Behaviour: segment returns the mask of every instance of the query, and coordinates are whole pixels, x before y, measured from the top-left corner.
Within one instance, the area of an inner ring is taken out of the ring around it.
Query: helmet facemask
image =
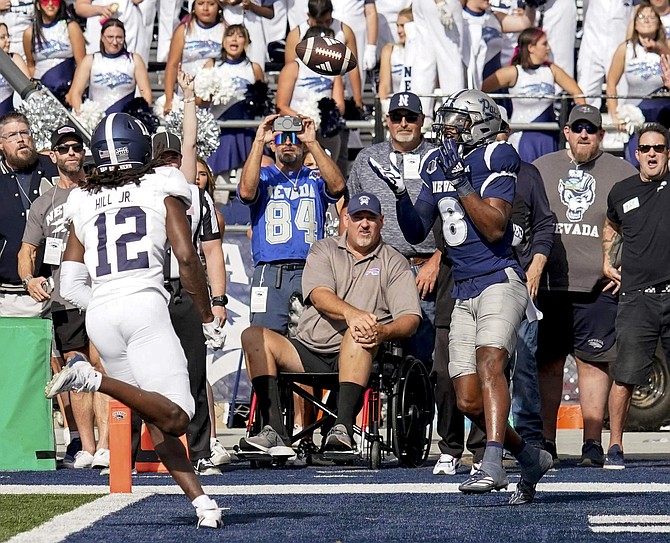
[[[436,121],[432,126],[436,141],[442,143],[447,138],[451,137],[458,143],[467,145],[473,139],[470,132],[471,122],[470,114],[466,111],[445,107],[440,107],[436,113]]]

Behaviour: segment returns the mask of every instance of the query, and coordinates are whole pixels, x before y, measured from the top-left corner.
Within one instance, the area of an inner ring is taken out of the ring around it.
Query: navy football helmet
[[[151,147],[150,134],[142,122],[132,116],[125,113],[112,113],[102,119],[93,133],[90,146],[96,168],[99,173],[114,170],[122,170],[141,167],[150,161],[151,154]]]
[[[475,147],[486,143],[502,130],[502,119],[498,105],[484,92],[477,90],[463,90],[450,95],[445,102],[437,111],[435,117],[435,122],[432,127],[438,141],[442,142],[446,137],[453,137],[457,142],[469,147]],[[452,134],[455,129],[456,135]]]

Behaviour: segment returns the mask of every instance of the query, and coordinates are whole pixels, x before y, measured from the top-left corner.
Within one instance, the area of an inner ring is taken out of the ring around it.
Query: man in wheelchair
[[[362,404],[363,393],[370,376],[373,359],[380,344],[386,341],[407,338],[415,332],[419,324],[421,313],[415,279],[405,258],[380,238],[384,220],[379,200],[372,194],[363,192],[352,197],[344,217],[345,231],[342,236],[323,239],[315,242],[309,250],[301,284],[306,307],[299,321],[296,338],[287,338],[266,328],[252,326],[244,331],[241,339],[247,367],[257,398],[260,413],[265,425],[258,435],[241,439],[241,450],[264,452],[276,457],[292,454],[289,437],[281,416],[277,375],[279,371],[296,372],[339,373],[339,388],[337,418],[323,445],[324,451],[354,451],[353,430],[355,418]]]

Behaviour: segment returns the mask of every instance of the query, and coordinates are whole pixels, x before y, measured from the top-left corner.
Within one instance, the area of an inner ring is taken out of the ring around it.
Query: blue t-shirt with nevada
[[[329,204],[334,203],[339,199],[327,194],[326,187],[319,170],[303,167],[297,172],[282,173],[275,164],[261,169],[259,184],[255,199],[251,202],[239,201],[250,206],[252,233],[252,251],[254,264],[291,260],[305,260],[312,243],[323,237],[326,210]]]
[[[438,164],[439,149],[435,149],[423,157],[420,167],[420,173],[424,185],[413,207],[409,198],[404,198],[398,201],[398,220],[408,242],[416,243],[424,238],[439,212],[443,223],[443,232],[448,254],[453,263],[453,275],[456,282],[451,296],[458,299],[469,299],[478,295],[487,287],[507,280],[505,268],[513,268],[520,277],[525,279],[525,274],[515,258],[512,249],[513,230],[510,222],[502,239],[494,243],[489,242],[477,229],[461,204],[458,195]],[[465,164],[469,166],[472,186],[482,199],[493,198],[502,199],[511,205],[514,199],[516,184],[516,176],[519,170],[520,158],[512,146],[504,142],[494,142],[484,146],[476,147],[463,157]]]

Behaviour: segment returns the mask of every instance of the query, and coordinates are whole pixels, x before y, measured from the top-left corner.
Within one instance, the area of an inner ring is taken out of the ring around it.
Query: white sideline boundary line
[[[132,494],[109,494],[109,487],[105,485],[84,486],[80,485],[0,485],[0,494],[101,494],[100,498],[62,515],[58,515],[40,526],[12,537],[7,543],[59,543],[71,535],[89,527],[99,520],[152,495],[173,495],[182,494],[181,489],[175,485],[167,486],[135,486]],[[213,485],[204,487],[208,495],[298,495],[375,494],[401,493],[408,494],[459,494],[457,483],[419,483],[365,484],[356,483],[352,484],[329,484],[257,485]],[[633,515],[611,516],[589,516],[590,531],[597,533],[670,533],[670,515]],[[538,485],[538,491],[548,493],[670,493],[670,483],[546,483]],[[516,485],[511,483],[510,490],[514,490]]]
[[[29,531],[20,533],[9,539],[6,543],[57,543],[71,535],[89,527],[99,520],[147,497],[141,494],[112,494],[104,496],[64,514],[54,517],[45,523]]]
[[[293,484],[271,485],[205,485],[204,490],[211,495],[328,495],[351,494],[458,494],[458,483],[390,483],[386,484],[366,483],[343,483],[341,484]],[[554,493],[599,493],[603,494],[624,493],[644,494],[649,493],[670,493],[670,483],[540,483],[537,492]],[[0,485],[0,494],[109,494],[109,487],[105,485]],[[136,496],[140,499],[149,495],[160,494],[164,495],[181,494],[181,489],[175,485],[164,486],[152,485],[133,486],[133,494],[116,496]],[[515,491],[516,485],[511,482],[508,491]]]

